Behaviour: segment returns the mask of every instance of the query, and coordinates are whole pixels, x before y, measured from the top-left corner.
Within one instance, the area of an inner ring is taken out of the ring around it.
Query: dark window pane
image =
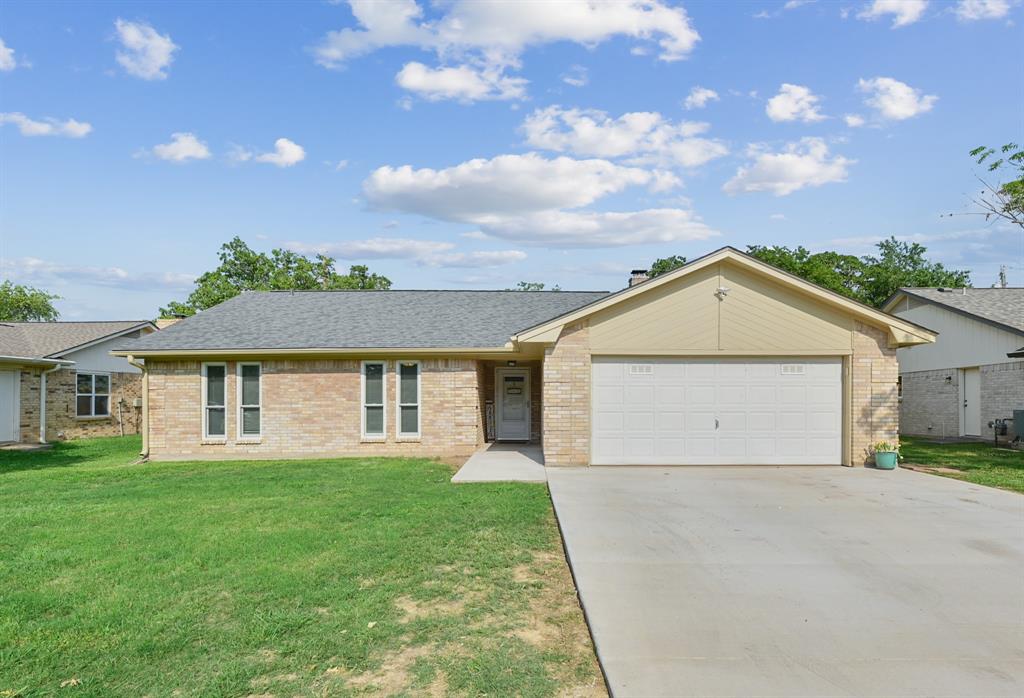
[[[225,436],[225,413],[223,408],[213,408],[207,410],[207,433],[211,436]]]
[[[95,416],[105,416],[109,414],[109,396],[95,396],[94,413]]]
[[[225,389],[225,368],[222,366],[207,366],[207,404],[211,406],[223,406],[225,403],[224,399]]]
[[[381,404],[384,402],[383,393],[384,382],[383,381],[383,364],[367,364],[365,367],[365,403],[370,404]]]
[[[242,434],[250,436],[260,434],[260,408],[242,408]]]
[[[110,377],[106,375],[95,375],[94,380],[94,393],[99,394],[108,395],[110,391]]]
[[[92,416],[92,398],[89,396],[78,396],[76,402],[76,410],[78,416]]]
[[[256,365],[246,365],[241,367],[242,379],[242,405],[256,405],[260,404],[259,386],[260,376],[260,367]]]
[[[415,434],[419,432],[418,423],[418,407],[414,406],[400,406],[400,429],[403,434]]]
[[[417,388],[418,378],[418,365],[413,364],[411,365],[400,365],[400,402],[407,404],[414,404],[418,402]]]
[[[365,434],[380,435],[384,433],[384,411],[383,406],[371,406],[365,408]]]
[[[77,392],[81,394],[92,394],[92,374],[83,374],[79,373],[77,376]]]

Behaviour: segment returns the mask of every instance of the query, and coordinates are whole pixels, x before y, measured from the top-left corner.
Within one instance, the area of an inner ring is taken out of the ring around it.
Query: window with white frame
[[[373,362],[367,361],[362,363],[362,435],[367,438],[380,439],[385,439],[385,378],[386,370],[384,362]]]
[[[419,437],[420,433],[420,363],[415,361],[399,361],[397,365],[398,386],[397,393],[397,432],[400,437]]]
[[[203,435],[207,438],[226,438],[226,363],[204,363],[202,369],[203,411]]]
[[[76,413],[78,417],[105,417],[110,415],[110,375],[103,373],[92,373],[78,372],[76,376]]]
[[[257,363],[240,363],[237,366],[238,394],[238,435],[240,439],[252,439],[261,437],[261,365]]]

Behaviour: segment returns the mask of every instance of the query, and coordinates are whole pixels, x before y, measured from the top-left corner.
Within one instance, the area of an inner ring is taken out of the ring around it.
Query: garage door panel
[[[592,463],[599,464],[840,464],[842,448],[842,359],[646,359],[594,358]]]

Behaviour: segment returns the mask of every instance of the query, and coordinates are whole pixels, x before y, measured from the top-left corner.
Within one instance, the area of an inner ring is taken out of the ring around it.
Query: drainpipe
[[[138,362],[132,354],[126,357],[128,363],[142,371],[142,448],[139,456],[143,458],[148,458],[149,450],[149,401],[148,397],[149,377],[145,364]]]
[[[62,364],[57,364],[50,368],[42,370],[40,376],[40,380],[39,441],[40,444],[46,444],[46,408],[47,386],[47,375],[63,368]]]

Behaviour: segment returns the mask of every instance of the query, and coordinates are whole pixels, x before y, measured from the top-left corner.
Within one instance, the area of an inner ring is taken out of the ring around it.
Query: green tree
[[[365,265],[351,265],[348,274],[337,273],[334,258],[319,254],[311,258],[289,250],[275,249],[268,254],[253,250],[237,236],[223,245],[219,253],[220,265],[215,269],[201,275],[196,281],[195,288],[184,302],[173,301],[159,311],[162,316],[192,315],[229,299],[247,290],[325,290],[348,289],[389,289],[392,281],[383,276],[371,273]]]
[[[926,248],[918,243],[908,243],[892,237],[877,244],[879,251],[878,256],[867,256],[863,258],[866,269],[865,279],[862,288],[863,302],[880,308],[900,287],[936,287],[959,288],[971,285],[969,272],[946,269],[940,262],[931,262],[925,258]]]
[[[55,321],[59,318],[59,313],[53,305],[53,300],[59,300],[60,296],[33,287],[22,285],[17,285],[10,281],[4,281],[0,286],[0,321],[4,322]]]
[[[677,255],[672,255],[668,257],[656,259],[652,264],[648,272],[648,277],[652,278],[686,265],[686,257]]]
[[[1024,148],[1012,142],[1004,145],[998,150],[985,146],[980,146],[970,151],[970,155],[980,164],[986,165],[989,173],[1008,172],[1008,180],[994,185],[982,177],[977,177],[984,187],[972,201],[981,209],[979,213],[989,220],[994,217],[1017,225],[1024,229]]]
[[[747,247],[747,253],[782,270],[853,299],[863,301],[863,291],[862,287],[866,264],[860,258],[831,251],[812,253],[801,245],[793,249],[783,246],[762,246],[755,245]]]
[[[545,283],[541,282],[536,282],[520,281],[515,288],[508,288],[504,290],[527,291],[543,291],[546,287]],[[561,289],[559,285],[555,285],[549,290],[554,291],[560,291]]]

